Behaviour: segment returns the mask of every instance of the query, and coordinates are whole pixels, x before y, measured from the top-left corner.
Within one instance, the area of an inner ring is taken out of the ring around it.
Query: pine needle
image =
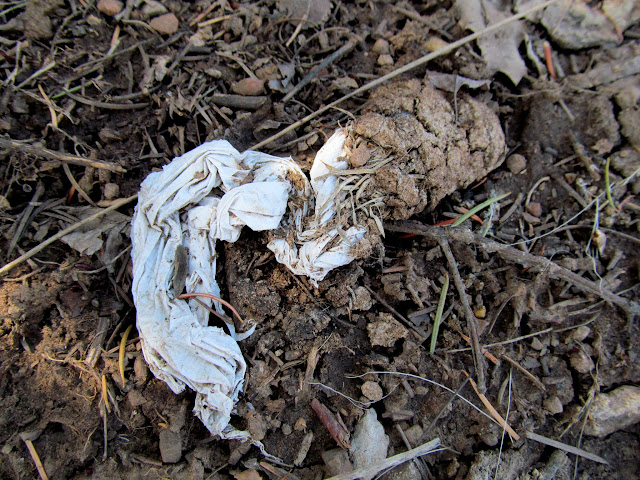
[[[122,381],[122,387],[125,388],[125,383],[126,383],[125,379],[124,368],[124,361],[126,345],[129,335],[134,325],[130,325],[124,332],[120,343],[119,352],[119,369]]]

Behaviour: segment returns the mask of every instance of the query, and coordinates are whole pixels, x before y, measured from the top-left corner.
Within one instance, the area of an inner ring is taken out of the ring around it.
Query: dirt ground
[[[577,478],[640,478],[640,360],[639,303],[640,179],[640,8],[634,1],[590,2],[560,0],[546,11],[500,29],[495,41],[468,42],[394,78],[377,89],[357,94],[259,149],[292,158],[307,173],[319,148],[337,127],[351,125],[370,143],[351,160],[355,169],[376,153],[401,159],[375,172],[369,185],[385,194],[384,236],[355,261],[330,273],[318,286],[289,272],[267,248],[268,234],[244,230],[238,242],[218,245],[218,278],[224,298],[258,327],[240,346],[248,365],[244,388],[230,423],[251,433],[278,462],[248,444],[213,438],[193,412],[195,393],[176,394],[148,371],[136,332],[128,226],[136,202],[125,203],[105,222],[83,226],[75,240],[56,241],[4,273],[0,289],[0,478],[37,478],[40,473],[31,445],[49,478],[321,479],[349,470],[348,459],[310,406],[314,398],[339,417],[351,434],[367,407],[374,409],[389,439],[389,457],[438,437],[446,449],[382,473],[384,479]],[[0,248],[6,264],[83,218],[137,193],[143,178],[206,140],[225,139],[242,152],[340,97],[482,28],[467,19],[477,2],[415,2],[304,0],[161,2],[148,1],[30,0],[0,2],[0,68],[3,80],[0,108]],[[471,383],[484,372],[487,399],[521,437],[513,441],[488,413]],[[484,18],[502,19],[531,5],[523,1],[489,2]],[[451,277],[434,354],[429,354],[430,338],[445,276]],[[604,458],[606,465],[530,439],[528,431]],[[437,227],[488,199],[510,193],[458,227]],[[465,338],[472,322],[489,355],[476,360]],[[131,324],[124,356],[124,386],[119,368],[120,342]]]

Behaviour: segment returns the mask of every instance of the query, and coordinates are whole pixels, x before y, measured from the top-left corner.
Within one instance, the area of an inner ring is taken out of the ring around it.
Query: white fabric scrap
[[[339,180],[331,172],[347,168],[344,145],[347,134],[339,129],[317,155],[311,173],[311,185],[299,167],[289,158],[280,158],[258,152],[240,153],[226,141],[211,141],[175,159],[160,172],[151,173],[142,184],[132,224],[133,295],[137,311],[137,325],[145,358],[155,376],[164,381],[177,394],[187,386],[197,392],[194,411],[211,433],[224,438],[250,439],[249,434],[234,429],[228,422],[243,385],[246,365],[237,342],[243,338],[230,325],[228,333],[221,328],[208,326],[209,312],[194,300],[176,300],[174,291],[183,288],[172,284],[177,247],[182,246],[188,251],[186,292],[221,295],[216,279],[216,240],[236,242],[244,225],[254,230],[275,230],[278,236],[268,244],[278,260],[296,274],[306,275],[314,282],[322,280],[329,271],[352,261],[351,245],[366,233],[366,228],[352,227],[339,235],[337,228],[326,228],[337,212],[335,203],[345,196],[335,192]],[[201,298],[220,313],[224,314],[220,303]],[[314,203],[316,197],[314,214],[309,216],[308,211]]]

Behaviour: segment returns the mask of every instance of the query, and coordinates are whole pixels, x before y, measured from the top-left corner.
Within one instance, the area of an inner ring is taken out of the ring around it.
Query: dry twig
[[[57,152],[48,149],[25,144],[21,142],[5,138],[0,138],[0,148],[7,148],[20,151],[37,156],[81,166],[90,167],[109,170],[118,173],[125,173],[126,171],[122,166],[96,160],[89,160],[82,157]]]
[[[552,262],[548,259],[524,252],[518,249],[479,236],[470,230],[460,229],[443,229],[415,223],[405,223],[403,224],[385,224],[385,230],[402,233],[411,233],[430,237],[438,241],[443,238],[450,239],[464,243],[476,245],[489,253],[495,253],[504,259],[515,262],[525,267],[537,267],[546,273],[549,277],[569,282],[577,288],[583,291],[597,296],[612,304],[620,307],[628,314],[633,316],[640,315],[640,304],[620,296],[606,289],[601,288],[599,284],[582,277],[571,271]]]

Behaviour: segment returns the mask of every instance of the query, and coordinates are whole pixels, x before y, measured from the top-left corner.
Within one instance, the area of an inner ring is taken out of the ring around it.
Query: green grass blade
[[[446,296],[448,291],[449,283],[449,278],[448,274],[445,274],[445,280],[441,292],[437,308],[432,332],[431,337],[430,350],[430,354],[434,354],[439,329],[442,318]]]
[[[509,192],[504,194],[493,197],[478,205],[470,210],[465,214],[456,220],[451,226],[454,227],[458,226],[475,214],[481,210],[494,203],[501,200],[511,194]]]

